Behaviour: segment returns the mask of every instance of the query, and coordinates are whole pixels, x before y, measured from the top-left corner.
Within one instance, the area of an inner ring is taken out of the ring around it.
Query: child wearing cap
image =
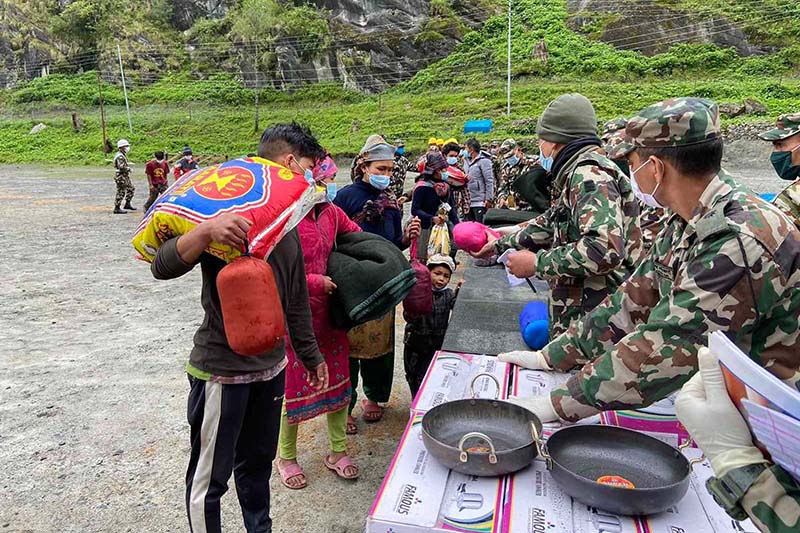
[[[404,365],[407,381],[411,390],[412,398],[416,395],[422,383],[423,379],[436,351],[441,349],[449,321],[451,311],[454,305],[463,280],[459,282],[455,291],[448,286],[455,268],[455,263],[451,257],[437,253],[429,258],[427,265],[431,273],[433,296],[433,311],[427,315],[412,315],[407,312],[403,312],[406,323],[404,342]]]

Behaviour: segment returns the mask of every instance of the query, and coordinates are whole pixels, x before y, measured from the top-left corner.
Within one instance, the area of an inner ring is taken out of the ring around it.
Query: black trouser
[[[432,361],[436,351],[440,349],[443,343],[443,336],[429,337],[423,337],[410,333],[405,335],[404,352],[404,367],[406,380],[410,388],[412,400],[415,398],[423,382],[428,369]]]
[[[147,201],[144,206],[143,211],[147,211],[152,204],[156,201],[159,196],[165,192],[167,188],[167,184],[166,183],[162,184],[158,184],[149,188],[149,196]]]
[[[271,533],[269,478],[271,474],[271,466],[276,454],[284,389],[284,371],[270,381],[236,385],[225,385],[189,377],[191,388],[188,400],[188,421],[191,427],[191,456],[186,476],[186,502],[190,528],[193,533],[221,532],[220,499],[227,490],[232,471],[247,533]]]
[[[467,218],[469,221],[473,221],[483,223],[484,216],[487,211],[485,207],[471,207],[468,214]]]

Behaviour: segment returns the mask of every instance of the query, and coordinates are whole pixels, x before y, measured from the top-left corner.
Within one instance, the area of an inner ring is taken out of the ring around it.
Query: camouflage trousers
[[[168,187],[166,183],[163,184],[158,184],[150,187],[149,192],[149,196],[147,201],[144,206],[145,213],[156,200]]]
[[[119,206],[123,199],[125,199],[126,203],[130,203],[134,195],[135,188],[131,182],[130,176],[124,175],[116,175],[115,178],[116,188],[115,205]]]

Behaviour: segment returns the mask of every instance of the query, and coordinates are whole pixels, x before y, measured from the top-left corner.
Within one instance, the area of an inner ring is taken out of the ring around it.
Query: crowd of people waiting
[[[800,380],[800,279],[799,180],[770,204],[744,187],[720,167],[723,147],[717,104],[700,98],[676,98],[647,107],[634,117],[607,122],[600,132],[592,103],[580,94],[566,94],[550,102],[537,122],[538,156],[529,156],[513,138],[491,144],[486,151],[478,140],[430,139],[428,151],[412,167],[401,139],[389,145],[382,136],[372,135],[352,163],[352,184],[338,190],[335,162],[306,128],[293,123],[270,126],[262,136],[257,155],[310,178],[324,195],[293,232],[288,233],[269,257],[288,322],[285,344],[260,356],[240,358],[226,344],[215,280],[225,262],[202,252],[211,241],[242,247],[250,221],[232,214],[219,216],[162,245],[152,265],[153,276],[162,280],[182,276],[200,263],[203,275],[202,304],[206,314],[187,364],[192,451],[186,478],[186,504],[192,531],[220,531],[220,499],[233,472],[247,531],[271,531],[269,481],[273,459],[285,487],[302,490],[308,481],[297,459],[297,424],[325,413],[330,451],[321,460],[342,479],[357,479],[360,470],[347,452],[347,437],[360,431],[354,412],[359,381],[363,384],[362,419],[370,424],[381,421],[393,386],[396,311],[347,331],[335,328],[327,303],[338,287],[327,274],[326,264],[340,235],[363,232],[379,235],[403,251],[417,240],[416,256],[430,268],[435,302],[430,316],[407,316],[404,359],[408,387],[415,395],[434,352],[440,347],[457,292],[447,287],[457,266],[454,252],[431,254],[426,242],[433,228],[469,220],[500,226],[501,238],[487,235],[488,244],[473,256],[490,265],[504,252],[514,248],[506,267],[518,277],[539,277],[550,283],[551,342],[540,351],[501,354],[500,359],[528,368],[574,372],[568,382],[548,396],[517,401],[545,421],[576,421],[603,410],[637,408],[684,389],[678,403],[679,415],[711,461],[718,477],[739,491],[734,504],[766,531],[796,531],[800,520],[800,485],[784,471],[764,458],[728,408],[705,397],[715,384],[714,355],[699,351],[712,331],[722,331],[774,374],[796,388]],[[789,115],[762,137],[774,143],[773,163],[782,178],[796,180],[800,175],[800,115]],[[409,171],[418,172],[412,190],[405,190]],[[404,224],[403,209],[410,202],[410,220]]]

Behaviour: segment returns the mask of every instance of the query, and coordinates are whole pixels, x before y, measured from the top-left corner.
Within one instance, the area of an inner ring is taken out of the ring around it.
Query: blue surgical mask
[[[541,154],[539,161],[540,165],[548,172],[551,172],[554,161],[554,159],[552,156],[552,150],[550,156],[545,156],[542,149],[540,150]]]
[[[398,147],[396,150],[396,154],[399,155],[404,155],[405,151],[405,148],[403,147]]]
[[[390,184],[390,176],[384,175],[377,175],[369,174],[369,183],[375,188],[382,191],[388,188]]]
[[[465,149],[460,152],[460,154],[464,160],[468,160],[471,158],[469,152]]]
[[[326,191],[326,197],[329,202],[333,202],[337,195],[337,191],[338,191],[336,183],[325,183]]]
[[[305,169],[297,160],[293,160],[297,167],[300,168],[306,181],[311,185],[316,185],[313,175],[313,171],[310,169]]]
[[[448,173],[444,171],[441,174],[443,183],[444,182],[447,182],[449,179],[449,173]]]
[[[451,156],[446,158],[446,160],[449,165],[453,165],[457,164],[458,160],[458,158],[454,156]]]
[[[645,193],[641,190],[635,177],[636,173],[652,161],[649,158],[646,162],[639,166],[636,170],[632,170],[630,175],[632,188],[634,195],[643,203],[647,206],[655,208],[662,208],[664,207],[654,196],[660,185],[660,183],[658,183],[652,193]]]
[[[519,163],[520,159],[517,155],[512,155],[512,156],[505,159],[506,163],[510,166],[515,166]]]

